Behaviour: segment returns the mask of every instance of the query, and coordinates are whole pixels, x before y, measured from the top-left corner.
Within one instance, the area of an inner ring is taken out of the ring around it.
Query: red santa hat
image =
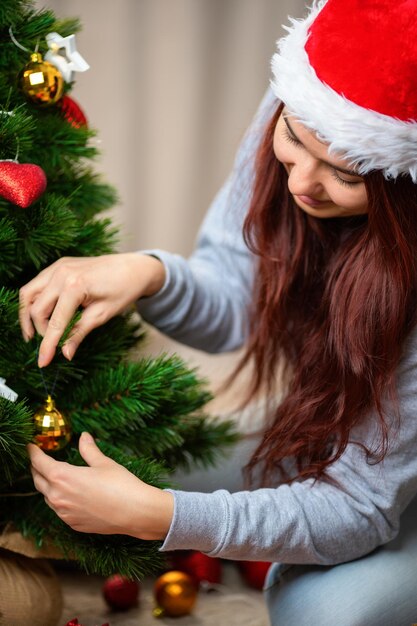
[[[305,20],[292,20],[287,35],[278,42],[278,51],[272,58],[273,79],[271,83],[274,93],[286,106],[289,112],[308,128],[316,132],[318,138],[329,144],[330,153],[342,156],[363,175],[373,170],[382,170],[386,178],[394,178],[408,173],[417,184],[417,0],[321,0],[315,2]]]

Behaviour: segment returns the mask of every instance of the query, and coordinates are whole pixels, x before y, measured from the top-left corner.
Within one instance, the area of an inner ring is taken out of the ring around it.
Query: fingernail
[[[91,434],[85,431],[82,434],[83,440],[88,443],[93,443],[94,441],[94,440]]]
[[[38,367],[41,368],[45,366],[46,364],[46,359],[43,355],[39,355],[38,362]]]
[[[65,345],[62,350],[63,353],[67,360],[71,361],[73,357],[74,352],[72,348],[66,345]]]

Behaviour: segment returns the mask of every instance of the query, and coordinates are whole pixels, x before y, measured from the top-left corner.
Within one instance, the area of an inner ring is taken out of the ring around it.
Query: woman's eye
[[[294,144],[292,145],[300,146],[301,144],[297,139],[290,134],[287,127],[285,127],[284,130],[284,137],[288,142]]]
[[[331,174],[332,176],[339,184],[351,187],[355,186],[363,182],[363,181],[364,180],[360,179],[353,181],[349,181],[342,178],[340,176],[335,169],[331,168]]]

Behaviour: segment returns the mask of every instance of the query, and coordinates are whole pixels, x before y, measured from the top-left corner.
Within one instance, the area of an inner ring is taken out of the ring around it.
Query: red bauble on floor
[[[191,550],[186,551],[179,551],[172,554],[172,565],[174,569],[184,572],[191,576],[198,586],[205,582],[213,584],[221,583],[222,573],[221,559],[210,557],[203,553]]]
[[[237,563],[243,578],[247,585],[255,589],[262,590],[268,570],[272,563],[267,562],[255,561],[241,561]]]
[[[139,596],[139,585],[137,581],[131,580],[126,577],[119,574],[115,574],[107,578],[103,586],[103,595],[109,607],[115,610],[127,610],[137,605]]]

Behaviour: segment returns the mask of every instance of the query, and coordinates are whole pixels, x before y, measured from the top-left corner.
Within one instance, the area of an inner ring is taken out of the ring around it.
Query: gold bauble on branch
[[[35,433],[34,442],[42,449],[46,451],[54,451],[64,448],[71,439],[71,428],[68,419],[56,408],[54,400],[49,394],[43,407],[37,410],[34,415]]]
[[[19,85],[26,96],[35,103],[41,106],[49,106],[58,102],[63,95],[64,87],[64,82],[61,72],[51,63],[43,60],[40,53],[32,53],[30,61],[23,69],[19,76]]]
[[[158,617],[166,616],[173,617],[177,617],[187,615],[191,612],[197,599],[198,589],[193,579],[187,574],[181,571],[171,570],[160,576],[155,583],[154,588],[154,595],[157,606],[153,611],[153,616]]]

